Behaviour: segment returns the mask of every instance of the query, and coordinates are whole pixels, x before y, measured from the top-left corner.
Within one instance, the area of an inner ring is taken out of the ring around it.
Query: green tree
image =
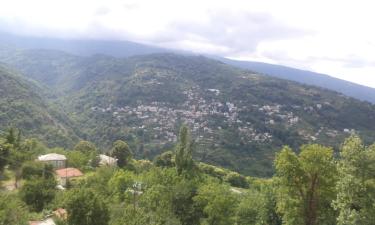
[[[126,172],[123,170],[118,170],[111,178],[108,182],[108,185],[113,194],[115,194],[122,202],[124,199],[124,195],[126,190],[132,186],[134,182],[134,174],[130,172]]]
[[[30,180],[36,178],[48,178],[53,179],[54,177],[54,172],[53,167],[52,165],[36,161],[27,161],[29,162],[25,162],[22,166],[22,178],[25,179]]]
[[[236,194],[231,191],[229,186],[223,185],[216,183],[210,183],[199,188],[198,195],[194,197],[194,201],[203,208],[204,215],[205,217],[201,220],[201,224],[214,225],[228,225],[235,224],[235,212],[237,204],[237,198]]]
[[[123,141],[119,140],[115,142],[114,143],[111,152],[111,156],[116,158],[117,160],[118,158],[117,165],[121,168],[127,166],[132,158],[132,154],[133,155],[127,143]]]
[[[224,180],[230,184],[235,187],[244,188],[248,188],[249,186],[248,181],[247,183],[246,177],[235,172],[230,172],[225,176]]]
[[[23,163],[29,160],[31,160],[31,155],[26,151],[22,148],[16,147],[13,145],[11,145],[10,152],[8,159],[9,165],[9,169],[13,170],[15,175],[15,187],[18,188],[18,183],[20,179],[22,176],[22,167]]]
[[[12,127],[11,128],[10,127],[6,136],[5,135],[6,143],[14,145],[16,145],[17,139],[16,129]]]
[[[39,212],[43,210],[46,205],[47,205],[54,199],[56,191],[56,186],[57,184],[54,178],[50,178],[46,179],[42,178],[35,178],[31,180],[27,180],[21,188],[19,194],[21,199],[34,211]]]
[[[1,175],[4,170],[5,166],[8,164],[9,158],[10,149],[10,145],[5,143],[0,139],[0,173]]]
[[[338,224],[341,225],[374,224],[375,218],[375,145],[368,147],[364,146],[359,137],[355,136],[351,136],[343,144],[340,154],[340,159],[337,167],[339,173],[337,187],[338,194],[334,204],[335,208],[339,211]]]
[[[69,225],[107,225],[109,221],[109,211],[107,206],[105,202],[101,198],[101,197],[96,194],[90,189],[86,188],[87,189],[79,189],[71,191],[68,196],[66,202],[66,206],[65,206],[67,210],[68,216],[67,220]]]
[[[197,194],[197,185],[195,181],[191,180],[184,179],[179,182],[173,187],[172,208],[175,215],[179,220],[182,225],[195,225],[199,224],[200,219],[202,216],[202,209],[195,203],[193,199]]]
[[[141,197],[140,202],[140,206],[143,207],[149,216],[151,221],[155,224],[165,225],[180,224],[179,220],[176,217],[173,213],[172,206],[172,200],[173,194],[168,186],[160,185],[161,184],[156,184],[147,189]]]
[[[180,130],[179,137],[179,141],[176,147],[175,157],[175,161],[177,172],[180,175],[184,172],[191,174],[193,169],[194,169],[194,162],[192,156],[193,152],[192,143],[190,139],[190,135],[187,126],[182,126]]]
[[[272,187],[268,184],[261,186],[260,190],[250,190],[245,193],[241,194],[241,200],[238,206],[236,214],[236,221],[237,225],[281,225],[282,223],[281,219],[276,211],[276,197]]]
[[[28,213],[26,205],[21,201],[14,194],[4,193],[0,193],[0,225],[26,225],[27,223]]]
[[[90,154],[94,152],[97,152],[97,148],[96,147],[93,143],[86,141],[80,141],[80,142],[76,144],[73,150],[81,152],[85,154]]]
[[[74,150],[66,153],[67,158],[69,167],[73,167],[78,168],[82,170],[87,170],[90,165],[90,155],[88,154],[83,153],[80,151],[74,151]]]
[[[172,151],[167,151],[155,157],[154,162],[155,165],[161,167],[174,167],[175,165],[173,157],[174,155]]]
[[[276,178],[278,182],[278,211],[282,214],[284,223],[290,225],[298,225],[335,224],[335,216],[333,208],[330,205],[335,196],[335,180],[337,175],[333,158],[333,150],[319,145],[313,145],[305,145],[301,147],[301,152],[298,157],[289,147],[284,147],[281,152],[276,155],[275,163],[276,171]]]

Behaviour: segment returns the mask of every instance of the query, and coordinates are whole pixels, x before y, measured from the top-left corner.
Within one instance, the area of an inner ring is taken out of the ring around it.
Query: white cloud
[[[358,0],[341,1],[337,0],[326,1],[320,0],[311,1],[303,0],[266,0],[262,1],[250,0],[198,0],[183,1],[173,0],[63,0],[14,0],[0,2],[0,28],[17,33],[70,38],[82,38],[123,39],[165,47],[189,50],[243,59],[271,62],[325,73],[369,86],[375,87],[375,30],[371,28],[375,18],[372,1]]]

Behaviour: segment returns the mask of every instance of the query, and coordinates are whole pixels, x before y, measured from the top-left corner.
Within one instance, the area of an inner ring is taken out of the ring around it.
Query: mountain
[[[232,60],[223,58],[219,58],[219,60],[231,65],[261,73],[283,79],[291,80],[305,84],[312,85],[319,87],[325,88],[339,92],[351,97],[357,98],[357,99],[370,102],[375,104],[375,89],[373,88],[357,84],[347,81],[343,80],[327,75],[304,70],[297,69],[289,67],[259,62],[243,61]]]
[[[51,38],[20,36],[2,32],[0,35],[0,51],[6,47],[12,51],[16,51],[16,49],[33,49],[60,50],[74,55],[89,56],[100,54],[108,55],[116,57],[124,57],[156,53],[172,52],[181,54],[181,51],[159,48],[147,45],[126,41],[85,40],[72,40]],[[228,64],[279,78],[295,81],[305,84],[312,85],[336,91],[357,99],[370,102],[375,104],[375,89],[339,79],[330,76],[309,71],[301,70],[289,67],[265,63],[248,61],[242,61],[232,60],[216,56],[207,56],[209,57],[224,62]],[[190,54],[185,51],[184,54]]]
[[[81,40],[69,39],[63,39],[43,37],[37,37],[23,36],[0,32],[0,47],[6,47],[14,49],[45,49],[58,50],[77,55],[85,56],[89,56],[97,54],[104,54],[119,57],[125,57],[130,56],[164,52],[169,51],[165,49],[127,41],[99,40],[95,40],[85,39]]]
[[[276,151],[286,144],[296,148],[305,143],[320,143],[338,148],[339,144],[352,133],[358,133],[368,144],[375,140],[375,105],[357,100],[332,91],[259,74],[201,56],[191,56],[166,53],[120,58],[102,55],[87,57],[72,56],[66,53],[47,50],[26,50],[17,54],[28,56],[18,61],[12,58],[6,62],[22,71],[26,76],[42,83],[57,93],[58,100],[74,124],[79,124],[80,137],[94,142],[103,149],[108,149],[113,141],[120,139],[128,141],[137,157],[152,157],[160,152],[171,148],[175,142],[179,126],[184,123],[188,124],[196,141],[196,158],[205,162],[223,166],[247,174],[266,176],[273,173],[272,160]],[[49,77],[59,81],[50,83]]]
[[[44,92],[41,87],[33,82],[27,80],[12,70],[3,65],[0,65],[0,131],[4,132],[10,127],[15,127],[20,128],[25,136],[38,138],[46,142],[51,146],[66,146],[76,142],[78,138],[74,133],[72,129],[72,125],[69,119],[61,112],[61,108],[47,101],[40,93]]]

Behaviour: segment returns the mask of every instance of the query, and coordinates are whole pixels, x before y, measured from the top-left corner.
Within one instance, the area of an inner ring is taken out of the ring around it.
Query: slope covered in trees
[[[19,36],[0,32],[0,51],[6,46],[13,51],[18,48],[23,49],[42,49],[57,50],[67,52],[71,54],[83,56],[92,56],[98,54],[103,54],[118,57],[125,57],[148,54],[172,52],[181,53],[181,51],[159,48],[142,44],[125,41],[88,40],[67,40],[52,38],[39,37]],[[231,65],[278,78],[285,79],[319,87],[339,92],[352,97],[365,101],[375,103],[375,89],[343,80],[327,75],[304,70],[297,69],[290,67],[266,63],[250,61],[242,61],[234,60],[212,55],[208,55],[208,57],[219,60]],[[184,53],[193,55],[193,53],[184,52]],[[0,52],[0,59],[2,54]]]
[[[78,140],[78,138],[73,132],[70,120],[61,112],[61,108],[56,105],[49,103],[45,97],[46,91],[42,89],[42,87],[26,79],[12,70],[0,64],[0,131],[4,132],[10,127],[19,127],[25,132],[24,135],[31,137],[37,137],[52,145],[67,146]]]
[[[152,157],[169,148],[177,136],[179,125],[185,123],[190,127],[196,140],[197,151],[194,157],[203,161],[219,165],[249,174],[269,175],[273,173],[271,163],[276,150],[287,144],[295,148],[304,143],[315,142],[332,146],[337,150],[341,142],[352,133],[358,133],[367,144],[374,140],[375,106],[334,92],[266,76],[229,66],[223,63],[199,56],[187,56],[172,54],[159,54],[122,58],[117,58],[100,55],[85,58],[54,51],[25,50],[18,52],[19,56],[9,56],[3,60],[20,70],[28,77],[43,83],[56,92],[58,97],[57,101],[62,104],[70,119],[79,126],[80,137],[91,141],[103,147],[109,147],[114,140],[125,139],[133,149],[136,157]]]

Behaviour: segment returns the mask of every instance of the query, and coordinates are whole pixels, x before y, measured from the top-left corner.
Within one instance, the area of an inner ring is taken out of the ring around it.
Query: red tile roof
[[[59,176],[60,178],[64,178],[68,177],[68,178],[72,177],[76,177],[83,176],[83,173],[79,170],[75,168],[63,168],[65,169],[60,169],[55,171],[58,177]]]

